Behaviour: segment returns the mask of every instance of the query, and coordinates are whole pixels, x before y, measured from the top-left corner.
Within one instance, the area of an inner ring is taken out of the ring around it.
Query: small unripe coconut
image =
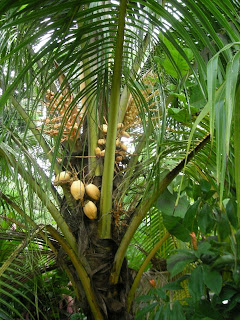
[[[98,145],[105,145],[106,144],[106,140],[104,139],[99,139],[98,141]]]
[[[54,181],[54,185],[59,185],[64,184],[70,181],[70,177],[71,177],[70,173],[66,171],[63,171],[57,175]]]
[[[127,151],[127,146],[122,143],[120,143],[120,146],[122,150]]]
[[[101,157],[104,157],[105,155],[105,150],[102,150],[100,154]]]
[[[117,148],[120,144],[120,140],[118,139],[116,139],[116,146]]]
[[[91,201],[87,201],[84,205],[83,210],[86,216],[90,219],[96,219],[97,215],[97,208],[95,204]]]
[[[73,182],[70,189],[71,193],[75,200],[82,200],[84,196],[85,190],[84,184],[79,180],[77,180]]]
[[[117,129],[120,129],[124,127],[123,123],[118,123],[117,125]]]
[[[102,127],[102,131],[105,133],[107,133],[108,127],[106,124],[103,124]]]
[[[95,200],[99,200],[100,198],[100,191],[97,186],[93,184],[88,184],[90,185],[85,186],[85,190],[88,196]]]
[[[120,134],[122,136],[128,138],[130,138],[130,135],[125,131],[121,131]]]
[[[118,154],[121,156],[123,157],[121,158],[125,158],[126,154],[126,152],[121,150],[117,152],[119,153]]]
[[[122,161],[123,159],[123,157],[122,156],[118,156],[117,155],[116,160],[117,163]]]
[[[96,147],[95,150],[95,155],[98,157],[102,156],[101,155],[101,149],[98,147]]]

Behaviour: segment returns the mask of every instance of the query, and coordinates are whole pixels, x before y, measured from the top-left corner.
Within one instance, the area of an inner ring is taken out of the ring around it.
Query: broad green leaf
[[[216,259],[217,260],[213,263],[212,268],[212,269],[216,269],[219,270],[225,267],[232,266],[234,265],[235,261],[234,256],[231,254],[226,254],[222,256]]]
[[[178,69],[179,69],[180,75],[179,74],[176,70],[176,68],[170,60],[169,58],[165,58],[163,62],[162,61],[162,65],[168,74],[177,79],[177,78],[182,77],[187,74],[187,73],[189,70],[189,66],[185,59],[177,52],[172,52],[172,57],[176,64]]]
[[[199,90],[199,86],[196,85],[190,88],[190,96],[189,94],[190,102],[189,100],[190,104],[191,105],[195,107],[199,110],[203,108],[204,107],[206,103],[206,99],[205,99],[203,94],[201,90]]]
[[[210,206],[206,203],[199,212],[198,215],[198,222],[200,229],[203,234],[209,233],[212,229],[214,225],[214,221],[212,215],[212,210]]]
[[[178,99],[179,100],[185,103],[187,103],[186,97],[182,92],[181,94],[173,92],[172,94],[171,92],[171,95],[177,97]]]
[[[201,191],[205,193],[208,193],[209,192],[211,188],[211,184],[206,180],[201,180],[200,183]]]
[[[198,306],[196,311],[201,314],[202,318],[206,317],[211,319],[218,320],[225,320],[221,313],[215,308],[212,305],[211,301],[210,301],[206,299],[203,299],[198,302]]]
[[[177,281],[173,282],[171,282],[167,284],[162,287],[163,290],[182,290],[183,288],[179,282]]]
[[[190,234],[189,230],[183,225],[183,219],[179,217],[171,216],[164,214],[163,217],[163,221],[164,225],[169,232],[169,233],[173,235],[177,238],[183,241],[190,241],[191,238],[189,234]]]
[[[228,219],[232,226],[236,229],[238,225],[237,207],[236,201],[232,199],[229,199],[226,206],[226,211]]]
[[[198,249],[196,251],[196,253],[195,253],[198,258],[201,258],[199,257],[203,254],[207,254],[209,249],[211,248],[211,244],[209,242],[205,241],[201,242],[203,243],[198,244]]]
[[[217,223],[217,227],[218,233],[219,236],[221,241],[223,241],[231,234],[231,230],[229,222],[225,213],[221,213],[219,216]]]
[[[160,303],[156,302],[154,303],[153,303],[147,306],[142,308],[137,314],[135,318],[135,320],[139,320],[138,319],[140,320],[143,319],[143,315],[144,316],[149,312],[153,310],[153,309]]]
[[[190,294],[193,298],[196,301],[201,299],[201,298],[204,294],[204,288],[203,275],[203,271],[201,266],[197,266],[192,272],[190,277],[189,280],[188,286]]]
[[[169,52],[169,55],[167,52],[167,57],[162,61],[161,62],[162,65],[165,69],[167,73],[176,78],[181,77],[183,77],[190,69],[188,62],[186,60],[170,41],[161,33],[160,33],[159,37],[163,42]],[[189,48],[183,48],[183,51],[189,61],[191,61],[192,60],[194,55],[193,54],[192,50]]]
[[[204,267],[203,270],[203,279],[206,286],[213,292],[217,294],[219,294],[222,288],[222,283],[223,283],[221,274],[218,272],[214,270],[210,270],[208,267]]]
[[[225,285],[222,289],[221,294],[220,292],[220,297],[222,301],[226,300],[230,300],[237,292],[236,288],[231,287],[233,286]]]
[[[189,114],[187,110],[186,109],[174,108],[169,108],[168,111],[168,115],[172,117],[174,119],[180,122],[184,123],[188,122],[189,118]]]
[[[167,261],[167,268],[170,273],[171,273],[171,277],[173,277],[177,274],[183,271],[186,266],[190,263],[193,262],[197,259],[194,253],[189,250],[181,250],[181,251],[171,256]]]
[[[186,197],[184,196],[180,198],[177,206],[175,208],[175,205],[177,197],[177,193],[176,192],[170,193],[167,188],[160,196],[156,202],[156,206],[163,214],[168,215],[173,215],[176,217],[184,217],[189,205],[189,203]]]
[[[159,298],[164,299],[168,298],[167,297],[166,294],[163,289],[163,288],[158,288],[154,290],[154,294],[156,294]]]
[[[192,195],[195,201],[201,196],[201,188],[199,184],[194,184],[192,190]]]
[[[180,301],[174,301],[171,312],[171,320],[186,320],[186,318],[183,311],[182,306],[179,302]]]
[[[197,214],[198,209],[200,202],[200,200],[199,200],[194,203],[194,204],[190,206],[185,215],[183,221],[184,227],[185,225],[187,229],[193,231],[193,226],[194,220]]]

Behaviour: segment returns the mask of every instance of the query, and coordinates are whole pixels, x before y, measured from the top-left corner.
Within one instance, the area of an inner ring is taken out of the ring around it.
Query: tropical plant
[[[122,1],[30,0],[12,1],[2,0],[0,4],[0,43],[1,133],[0,140],[1,172],[1,200],[7,209],[2,216],[8,223],[3,225],[3,231],[7,236],[12,223],[16,224],[17,231],[21,231],[21,238],[17,232],[12,246],[8,246],[1,258],[0,276],[7,279],[8,286],[1,289],[5,299],[0,300],[2,313],[6,319],[13,313],[14,288],[20,286],[20,281],[14,283],[14,275],[27,266],[37,267],[35,259],[28,259],[34,254],[32,249],[42,237],[47,251],[54,255],[71,282],[81,309],[89,319],[130,319],[134,313],[132,306],[136,289],[145,269],[158,253],[163,260],[170,255],[174,247],[185,247],[191,240],[192,224],[184,226],[183,221],[191,201],[208,180],[221,211],[223,199],[236,197],[238,205],[238,217],[240,210],[240,169],[238,165],[240,156],[239,145],[240,124],[238,106],[239,86],[238,82],[239,64],[239,1],[169,0]],[[126,254],[139,270],[133,282],[131,271],[127,264]],[[36,319],[45,318],[40,305],[36,304]],[[23,319],[23,315],[16,310],[16,317]],[[142,261],[134,251],[140,249]],[[26,293],[20,298],[29,299]],[[34,277],[34,271],[27,276]],[[166,206],[166,198],[171,206]]]
[[[178,250],[167,259],[167,268],[170,274],[172,280],[159,288],[155,280],[152,281],[152,287],[146,295],[138,298],[141,303],[137,314],[136,319],[141,319],[146,316],[149,319],[204,319],[239,319],[239,296],[240,286],[239,269],[240,265],[239,244],[239,234],[236,202],[231,199],[225,199],[224,203],[223,212],[220,211],[215,199],[211,199],[211,195],[215,194],[215,190],[211,190],[211,184],[203,180],[199,189],[195,194],[196,200],[188,209],[182,222],[183,226],[176,228],[183,233],[185,228],[189,230],[195,230],[191,233],[192,241],[192,245]],[[178,292],[178,300],[172,296]],[[186,290],[186,284],[188,294],[183,295]]]

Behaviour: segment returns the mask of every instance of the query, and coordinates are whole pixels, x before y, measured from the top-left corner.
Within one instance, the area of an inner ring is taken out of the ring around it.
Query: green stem
[[[86,271],[81,263],[78,258],[76,254],[64,239],[52,226],[48,225],[47,229],[51,234],[59,243],[67,254],[68,256],[71,260],[74,266],[82,284],[85,293],[94,318],[95,319],[99,320],[103,320],[103,318],[99,308],[95,294],[92,287],[90,279]]]
[[[143,273],[145,269],[149,263],[161,246],[170,236],[171,235],[167,232],[162,239],[159,240],[154,247],[148,255],[141,266],[135,278],[131,288],[128,295],[128,311],[130,311],[131,305],[134,298],[135,292],[141,279]]]
[[[173,170],[169,172],[166,176],[160,183],[158,188],[152,194],[151,198],[146,199],[142,204],[138,206],[126,232],[115,255],[112,272],[111,271],[110,282],[116,284],[118,281],[119,276],[123,260],[127,249],[133,236],[137,229],[140,224],[147,214],[149,210],[154,204],[158,198],[172,181],[180,172],[184,167],[195,155],[198,152],[208,143],[210,139],[210,135],[208,134],[189,154],[187,158],[182,160]]]
[[[111,218],[112,200],[113,178],[114,172],[115,156],[117,128],[119,107],[120,91],[122,70],[123,48],[124,37],[125,19],[127,4],[127,0],[121,0],[120,3],[119,13],[118,28],[116,43],[115,55],[111,94],[110,101],[108,123],[108,129],[106,143],[106,150],[105,154],[103,175],[101,195],[100,204],[100,215],[99,224],[98,228],[100,237],[106,239],[111,237]]]
[[[237,207],[237,211],[239,222],[240,225],[240,164],[240,114],[240,85],[238,85],[237,92],[236,90],[234,117],[234,146],[235,176],[236,189]]]
[[[150,42],[150,36],[148,33],[144,38],[142,46],[140,47],[136,57],[134,60],[132,69],[129,75],[130,78],[135,78],[135,76],[137,73],[139,69],[146,50]],[[119,107],[119,122],[121,122],[123,121],[127,106],[130,95],[130,91],[128,89],[127,85],[125,85],[122,92]]]
[[[95,148],[97,147],[98,135],[98,131],[97,118],[98,120],[97,114],[96,101],[92,101],[88,104],[87,113],[88,135],[88,155],[90,156],[88,159],[88,170],[91,176],[95,175],[98,176],[100,175],[100,168],[97,162],[97,158],[95,156]],[[86,79],[86,85],[88,81]]]
[[[88,156],[90,156],[88,159],[88,171],[90,174],[90,176],[100,176],[101,172],[100,167],[97,160],[95,156],[95,148],[97,147],[98,135],[98,125],[97,121],[98,117],[98,112],[97,105],[95,100],[91,100],[90,102],[87,102],[87,98],[88,97],[84,96],[81,101],[82,105],[86,111],[87,115],[88,135]],[[90,85],[92,80],[90,76],[92,69],[89,65],[89,58],[87,58],[82,61],[82,72],[80,76],[82,81],[85,78],[84,82],[80,86],[80,90],[83,90]],[[86,3],[80,10],[85,10],[89,7]],[[83,27],[83,22],[79,21],[78,24],[79,28]],[[83,49],[84,44],[80,44],[81,48]],[[88,95],[90,96],[90,92]],[[83,37],[84,39],[84,34]],[[97,55],[96,58],[97,60]]]

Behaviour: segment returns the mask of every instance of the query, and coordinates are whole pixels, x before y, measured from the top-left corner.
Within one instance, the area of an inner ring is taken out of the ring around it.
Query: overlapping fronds
[[[134,213],[140,206],[148,208],[147,202],[157,191],[165,176],[186,157],[186,150],[190,151],[211,132],[212,143],[207,145],[185,166],[183,179],[196,183],[203,179],[209,181],[221,200],[235,190],[235,181],[237,185],[237,198],[240,199],[239,174],[237,164],[240,158],[238,144],[239,121],[238,98],[239,52],[240,24],[239,14],[240,4],[236,1],[173,0],[165,1],[151,0],[129,1],[126,5],[126,13],[123,1],[58,0],[52,1],[13,1],[1,0],[0,7],[0,138],[1,181],[12,180],[2,186],[2,192],[17,198],[26,212],[37,223],[44,221],[52,224],[54,219],[65,236],[70,234],[66,225],[62,226],[62,211],[70,217],[77,205],[70,193],[69,186],[58,192],[51,182],[53,175],[65,169],[87,182],[96,177],[104,176],[102,186],[104,203],[108,200],[110,207],[103,211],[103,216],[113,213],[115,225],[121,235],[131,224]],[[165,234],[160,210],[151,209],[143,214],[143,219],[128,251],[133,252],[131,245],[137,245],[143,257]],[[169,238],[160,250],[160,256],[165,258],[175,245],[173,239]],[[184,190],[184,180],[173,180],[169,188],[180,195]],[[102,124],[116,129],[108,135],[103,132]],[[69,242],[75,247],[74,237],[70,235]],[[107,227],[109,237],[111,226],[111,217]],[[232,131],[235,135],[235,145],[233,149]],[[104,155],[108,161],[104,171]],[[96,146],[100,151],[99,155],[94,154]],[[98,143],[98,138],[106,141],[102,144]],[[117,116],[121,129],[117,129]],[[111,156],[109,150],[109,143],[113,150]],[[117,145],[108,142],[113,140]],[[19,222],[24,223],[22,217]]]

